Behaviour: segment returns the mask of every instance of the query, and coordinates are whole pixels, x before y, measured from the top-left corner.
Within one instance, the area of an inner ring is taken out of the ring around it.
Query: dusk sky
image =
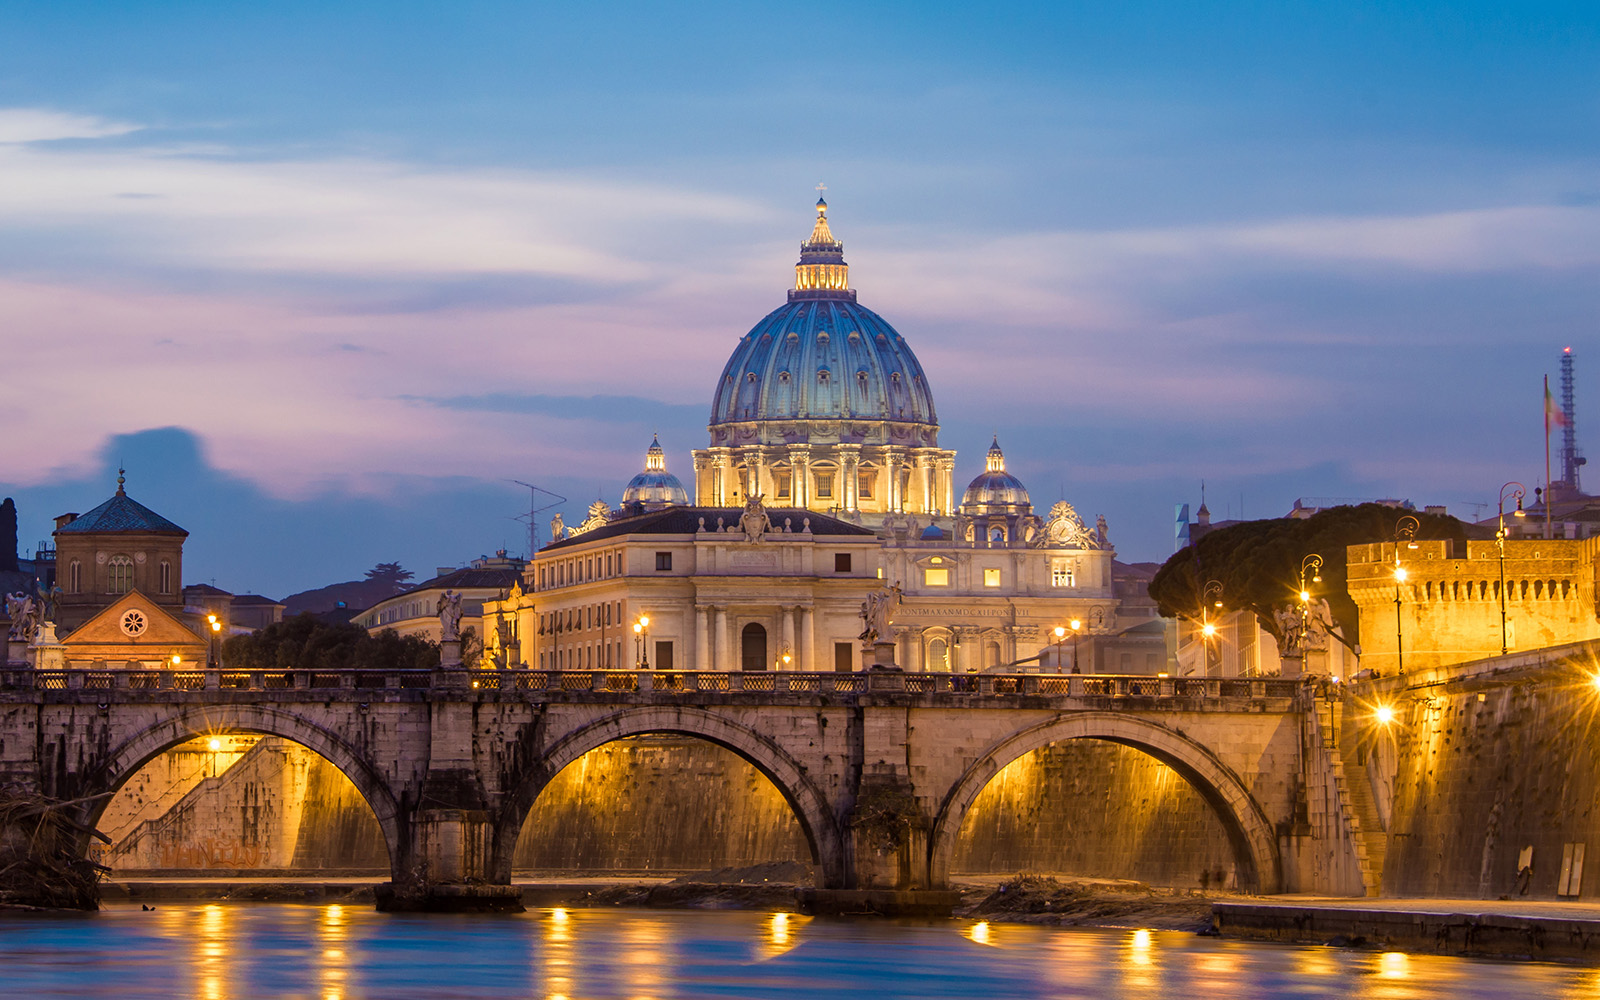
[[[130,495],[190,530],[185,579],[280,597],[397,559],[421,577],[498,548],[526,551],[524,480],[565,495],[569,524],[598,495],[615,504],[657,430],[673,470],[689,485],[716,378],[739,337],[785,298],[820,180],[861,301],[897,327],[924,365],[961,484],[978,473],[992,433],[1041,508],[1064,496],[1089,518],[1103,513],[1124,562],[1169,556],[1174,502],[1198,503],[1202,478],[1214,516],[1278,516],[1299,497],[1401,497],[1481,517],[1505,480],[1543,481],[1540,381],[1570,344],[1578,359],[1578,436],[1600,426],[1595,328],[1600,248],[1600,4],[1308,3],[788,4],[28,3],[0,7],[0,495],[17,498],[24,551],[49,536],[52,517],[106,500],[124,462]]]

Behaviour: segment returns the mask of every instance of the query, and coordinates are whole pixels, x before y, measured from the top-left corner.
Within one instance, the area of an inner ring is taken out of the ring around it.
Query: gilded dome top
[[[882,317],[857,303],[855,292],[848,287],[848,265],[844,262],[842,246],[828,227],[825,202],[819,200],[814,231],[802,247],[795,288],[789,292],[789,302],[766,316],[740,340],[725,367],[714,394],[710,426],[748,421],[853,420],[933,425],[938,421],[924,371],[903,337]]]
[[[1004,457],[996,436],[987,454],[985,471],[971,481],[963,496],[961,507],[963,514],[1031,513],[1031,498],[1021,481],[1005,471]]]
[[[647,452],[644,470],[632,478],[625,488],[622,499],[623,505],[639,504],[648,509],[688,503],[688,495],[680,481],[666,469],[663,450],[657,437],[653,437],[652,443]]]

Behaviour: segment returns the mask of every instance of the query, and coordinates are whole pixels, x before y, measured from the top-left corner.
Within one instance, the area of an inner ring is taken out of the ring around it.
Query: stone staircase
[[[1344,724],[1345,708],[1343,702],[1318,698],[1315,710],[1317,728],[1331,768],[1333,782],[1338,791],[1340,809],[1353,837],[1366,896],[1373,897],[1380,895],[1386,838],[1371,792],[1365,768],[1359,761],[1358,732],[1354,726]]]

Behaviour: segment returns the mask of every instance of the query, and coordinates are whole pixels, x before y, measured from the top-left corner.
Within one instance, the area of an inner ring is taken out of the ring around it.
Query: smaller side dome
[[[653,437],[652,443],[647,451],[644,470],[630,480],[624,490],[622,501],[624,506],[638,504],[648,511],[671,505],[687,505],[689,496],[679,479],[666,470],[664,452],[657,437]]]
[[[964,514],[1031,513],[1031,499],[1024,485],[1014,476],[1006,472],[1003,453],[996,437],[988,451],[985,471],[971,481],[963,496],[960,510]]]

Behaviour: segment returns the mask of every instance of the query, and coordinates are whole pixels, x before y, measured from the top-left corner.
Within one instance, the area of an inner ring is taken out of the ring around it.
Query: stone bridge
[[[1318,832],[1307,827],[1304,746],[1313,698],[1306,684],[1293,680],[989,674],[575,671],[74,671],[0,672],[0,784],[87,802],[82,818],[92,826],[112,794],[157,754],[196,737],[225,732],[277,736],[302,744],[337,766],[367,800],[387,841],[397,905],[450,905],[506,895],[517,834],[539,793],[563,767],[612,740],[643,734],[681,734],[713,742],[743,757],[769,778],[791,806],[810,844],[819,886],[826,890],[944,889],[963,817],[987,782],[1011,761],[1062,739],[1105,740],[1138,749],[1171,767],[1201,792],[1230,834],[1239,886],[1264,893],[1319,887],[1305,858]]]

